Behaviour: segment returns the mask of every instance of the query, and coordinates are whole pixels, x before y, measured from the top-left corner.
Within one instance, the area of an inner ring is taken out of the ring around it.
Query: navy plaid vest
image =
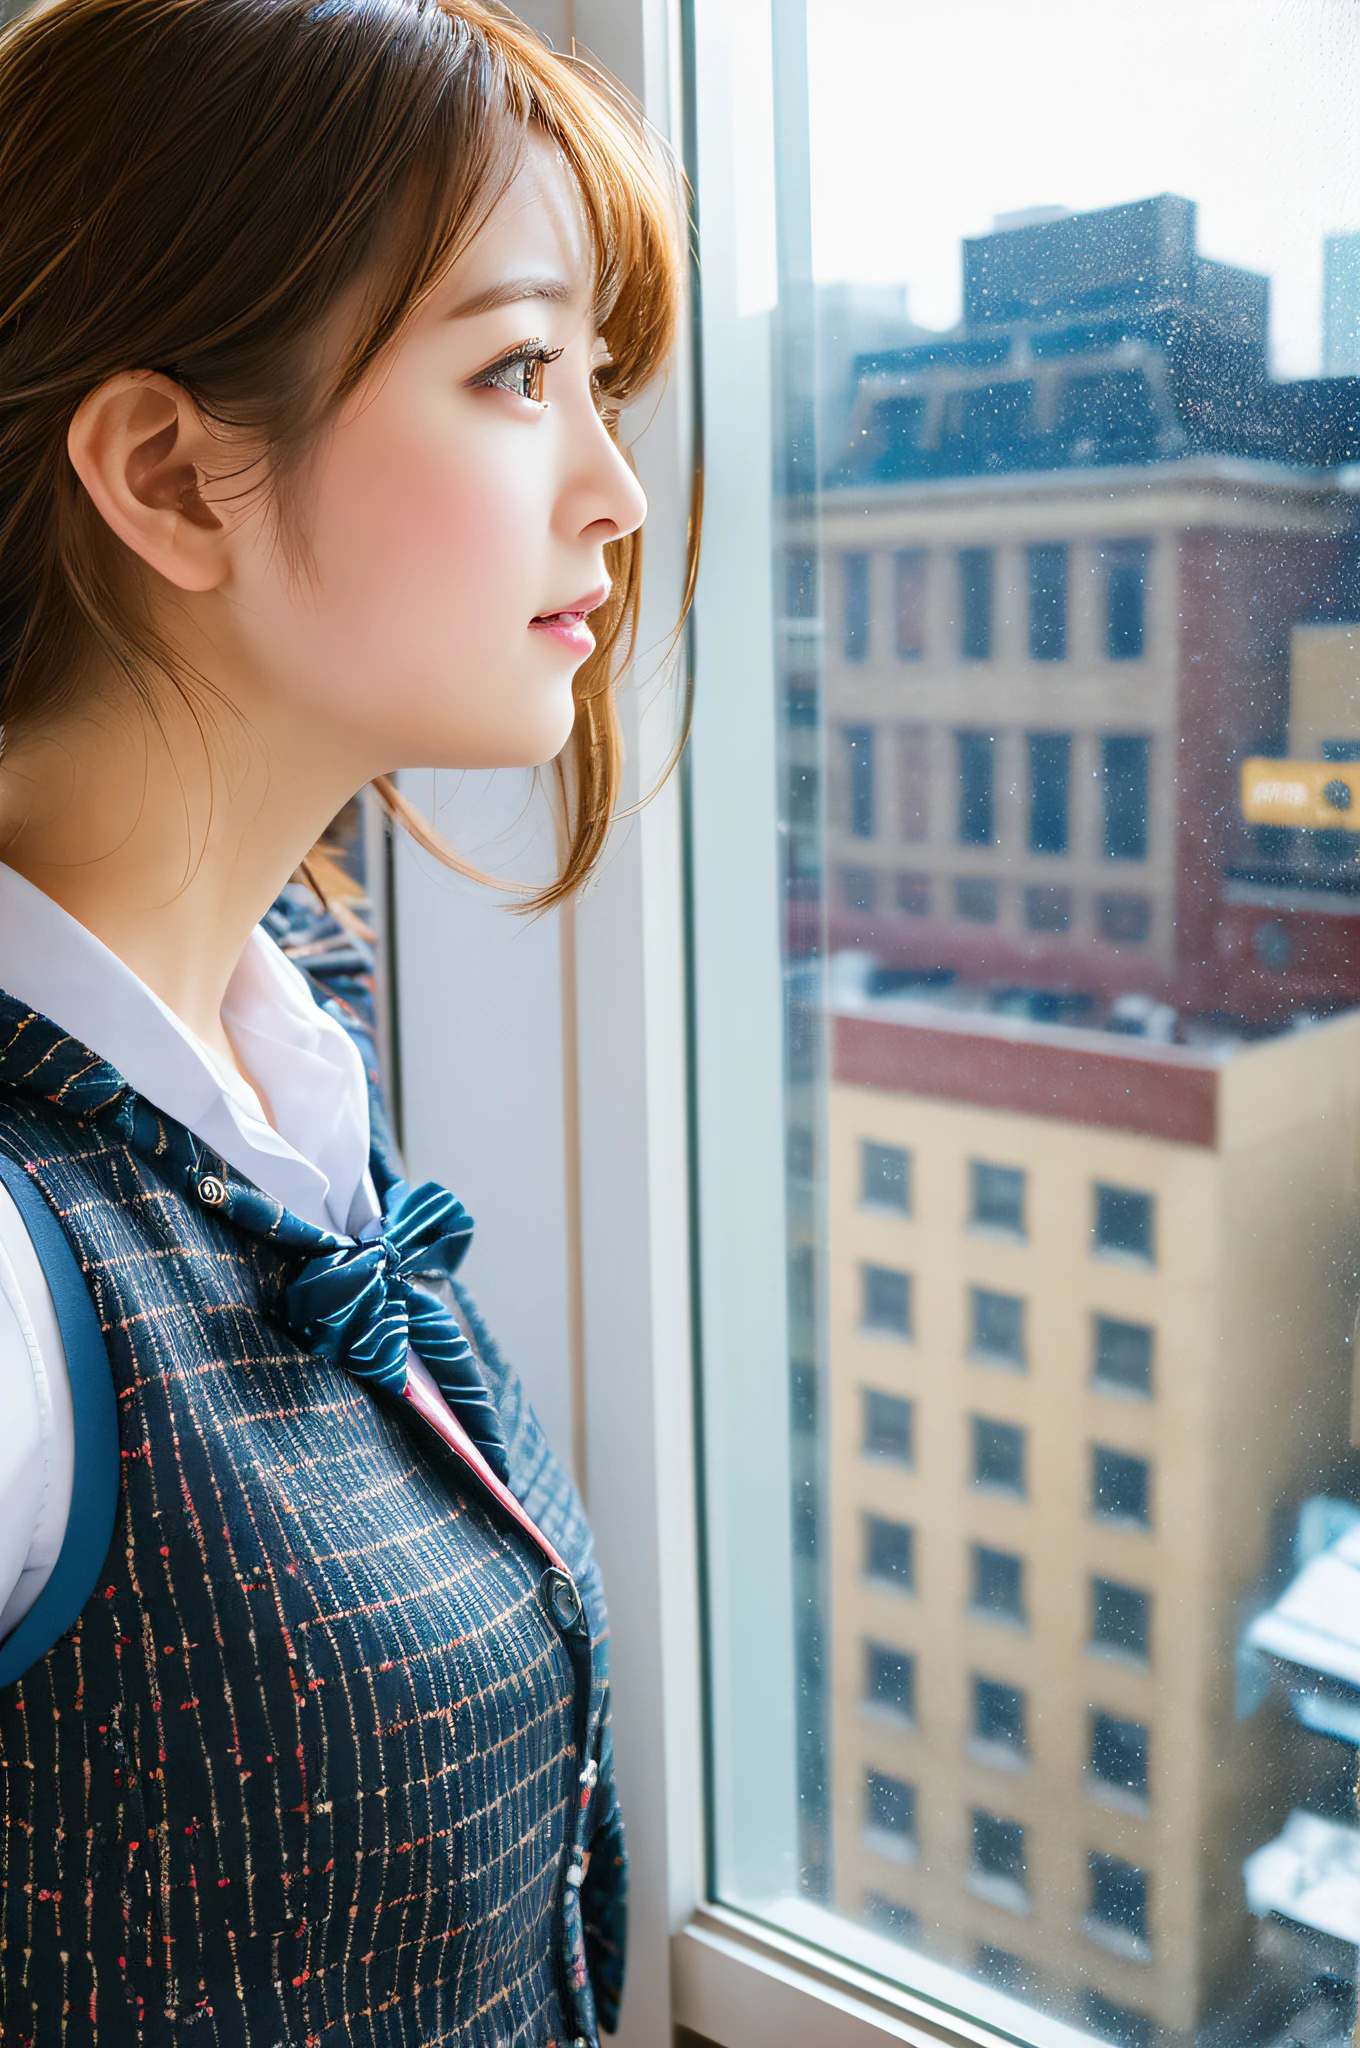
[[[585,1624],[566,1628],[545,1589],[544,1555],[416,1417],[291,1336],[281,1306],[299,1264],[280,1206],[258,1197],[263,1226],[243,1229],[193,1198],[202,1178],[229,1171],[185,1131],[140,1103],[112,1069],[24,1006],[0,995],[0,1148],[48,1202],[80,1264],[107,1348],[118,1412],[121,1482],[112,1544],[98,1585],[74,1625],[20,1681],[0,1690],[0,1788],[3,1828],[0,2030],[7,2048],[172,2048],[568,2048],[615,2024],[622,1957],[624,1859],[608,1742],[605,1612],[581,1505],[464,1293],[451,1288],[500,1414],[514,1494],[569,1567],[584,1602]],[[392,1176],[379,1137],[373,1166],[380,1192]]]

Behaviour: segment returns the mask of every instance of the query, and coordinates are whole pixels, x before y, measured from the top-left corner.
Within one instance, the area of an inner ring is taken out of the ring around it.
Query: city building
[[[1360,373],[1360,232],[1325,237],[1323,248],[1323,373],[1328,376],[1354,376]]]
[[[1332,1745],[1305,1736],[1274,1694],[1246,1714],[1237,1684],[1237,1637],[1273,1567],[1280,1517],[1315,1489],[1319,1459],[1344,1467],[1348,1451],[1350,1278],[1360,1240],[1360,1014],[1265,1039],[1186,1048],[970,1010],[954,988],[857,1001],[844,988],[835,1022],[829,1137],[831,1387],[829,1516],[832,1864],[842,1907],[1115,2042],[1190,2044],[1252,1984],[1263,2009],[1301,1994],[1299,1957],[1262,1948],[1241,1876],[1245,1860],[1337,1775]]]
[[[1360,377],[1273,381],[1267,364],[1269,281],[1198,255],[1193,204],[1168,195],[1101,212],[1023,219],[964,244],[964,320],[958,334],[858,357],[852,369],[850,450],[830,451],[817,501],[789,504],[782,663],[791,990],[830,951],[832,1008],[821,1055],[790,995],[790,1185],[827,1192],[792,1203],[801,1662],[823,1729],[804,1749],[810,1880],[845,1911],[1125,2048],[1263,2044],[1310,1994],[1306,1957],[1250,1909],[1247,1860],[1335,1797],[1335,1746],[1306,1733],[1279,1686],[1243,1694],[1243,1630],[1279,1585],[1281,1534],[1318,1490],[1360,1495],[1348,1434],[1360,1167],[1360,832],[1294,830],[1243,816],[1240,771],[1248,757],[1360,760],[1360,520],[1344,467],[1360,455]],[[826,1124],[812,1114],[817,1073],[830,1074]]]

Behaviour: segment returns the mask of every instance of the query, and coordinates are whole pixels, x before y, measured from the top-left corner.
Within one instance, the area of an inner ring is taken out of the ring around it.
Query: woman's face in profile
[[[645,496],[600,419],[591,380],[606,353],[594,326],[592,253],[576,185],[553,147],[534,136],[519,172],[484,227],[343,410],[311,459],[301,502],[307,566],[289,564],[266,507],[246,517],[232,535],[216,621],[236,647],[221,650],[276,706],[316,714],[316,744],[355,752],[373,767],[537,765],[562,749],[573,723],[572,677],[594,645],[583,617],[607,592],[604,544],[641,524]]]

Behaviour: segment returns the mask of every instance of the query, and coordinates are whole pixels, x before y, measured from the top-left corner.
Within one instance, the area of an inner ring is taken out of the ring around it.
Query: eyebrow
[[[458,302],[443,317],[448,320],[474,317],[510,304],[534,300],[568,304],[578,296],[573,287],[561,279],[544,277],[525,277],[508,279]]]

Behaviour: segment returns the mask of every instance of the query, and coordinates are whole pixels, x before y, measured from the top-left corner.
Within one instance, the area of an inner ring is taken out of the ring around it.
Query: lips
[[[587,616],[601,605],[609,594],[610,585],[604,583],[569,605],[555,612],[536,615],[531,623],[535,626],[545,627],[551,630],[574,632],[582,627]]]

